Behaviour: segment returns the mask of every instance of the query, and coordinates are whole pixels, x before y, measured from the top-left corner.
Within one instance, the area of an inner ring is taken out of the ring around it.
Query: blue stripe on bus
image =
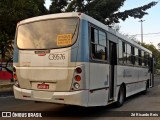
[[[88,32],[88,22],[84,20],[81,20],[80,28],[80,32],[78,33],[80,33],[77,41],[76,44],[73,45],[71,51],[71,61],[74,62],[89,62],[89,44],[88,35],[89,37]],[[77,52],[77,48],[78,50],[78,55]],[[76,48],[74,47],[79,46]]]
[[[17,47],[16,43],[14,43],[14,51],[13,55],[14,53],[13,58],[13,63],[17,63],[18,61],[19,51]]]

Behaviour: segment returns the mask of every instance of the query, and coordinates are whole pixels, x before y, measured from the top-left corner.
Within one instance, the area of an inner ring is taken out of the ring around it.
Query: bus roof
[[[71,12],[67,13],[62,13],[52,14],[40,16],[30,18],[23,20],[18,23],[18,25],[28,23],[37,21],[42,20],[52,19],[56,18],[60,18],[75,17],[79,17],[81,19],[88,21],[93,24],[101,28],[114,35],[123,40],[128,42],[137,47],[151,54],[152,54],[152,52],[140,45],[135,41],[132,40],[128,38],[124,35],[121,34],[110,28],[106,25],[91,17],[83,13],[74,12]]]

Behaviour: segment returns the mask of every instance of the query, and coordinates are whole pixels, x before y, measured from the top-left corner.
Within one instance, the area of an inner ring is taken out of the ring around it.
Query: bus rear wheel
[[[143,93],[141,94],[146,95],[149,87],[149,81],[147,81],[146,86],[144,91],[141,92]]]
[[[116,107],[119,107],[123,105],[125,100],[125,90],[124,86],[121,86],[119,90],[118,97],[116,104]]]

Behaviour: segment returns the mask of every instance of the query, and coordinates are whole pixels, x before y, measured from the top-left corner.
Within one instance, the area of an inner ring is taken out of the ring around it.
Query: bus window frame
[[[78,40],[80,33],[79,35],[81,24],[81,19],[78,17],[60,17],[56,18],[52,18],[46,19],[41,19],[33,21],[20,24],[18,24],[16,28],[15,41],[16,47],[20,50],[24,50],[31,51],[35,50],[33,51],[40,50],[40,51],[43,50],[42,51],[45,50],[59,49],[71,47],[71,46],[75,45]],[[61,19],[69,19],[70,18],[78,18],[78,24],[79,22],[77,29],[78,29],[77,33],[79,34],[77,34],[75,42],[68,46],[61,47],[57,48],[50,48],[46,49],[48,48],[44,49],[26,49],[19,48],[19,47],[17,43],[18,29],[19,26],[32,23],[37,22],[50,20]]]
[[[89,39],[89,58],[90,62],[98,63],[109,64],[109,62],[108,59],[109,61],[108,55],[109,55],[108,51],[108,47],[107,32],[105,30],[97,26],[92,23],[89,22],[88,28],[89,36],[88,35]],[[99,43],[99,37],[98,40],[98,44],[95,45],[98,45],[103,46],[105,48],[106,48],[106,56],[107,56],[106,60],[99,59],[93,58],[92,53],[92,44],[96,44],[92,42],[91,37],[91,28],[93,28],[97,30],[105,33],[106,37],[106,47],[104,46],[100,44]]]

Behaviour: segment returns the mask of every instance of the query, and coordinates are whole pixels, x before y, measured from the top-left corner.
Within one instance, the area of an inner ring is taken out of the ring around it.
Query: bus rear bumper
[[[64,104],[76,105],[81,106],[86,106],[87,108],[88,104],[88,90],[75,91],[71,92],[60,92],[44,91],[30,90],[19,88],[15,86],[13,86],[14,94],[15,98],[19,99],[28,100],[38,101],[47,102],[57,103]]]

